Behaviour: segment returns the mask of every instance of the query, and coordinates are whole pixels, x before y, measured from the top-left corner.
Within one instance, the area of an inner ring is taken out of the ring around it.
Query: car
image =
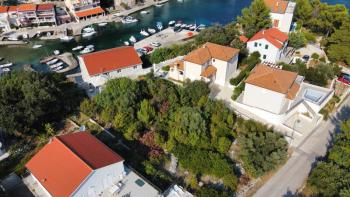
[[[340,73],[342,74],[338,77],[338,81],[342,82],[348,85],[350,85],[350,74],[344,73]]]
[[[309,55],[305,55],[301,58],[307,63],[309,61],[310,57]]]
[[[148,53],[150,52],[153,51],[153,48],[149,46],[146,46],[142,48],[148,51],[146,52]]]
[[[157,42],[152,42],[150,45],[154,47],[160,47],[161,45],[161,43]]]

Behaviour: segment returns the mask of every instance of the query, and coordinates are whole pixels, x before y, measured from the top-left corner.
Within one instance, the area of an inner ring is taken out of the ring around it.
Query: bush
[[[305,46],[307,42],[307,40],[304,35],[305,34],[303,34],[299,32],[293,32],[289,34],[289,46],[290,46],[297,49],[301,48]]]
[[[162,70],[168,72],[170,70],[170,66],[168,65],[163,67],[162,66]]]
[[[244,90],[245,86],[245,84],[246,83],[242,82],[238,85],[240,86],[235,87],[232,97],[233,100],[236,100]]]
[[[230,79],[230,84],[236,86],[244,79],[249,75],[250,71],[254,68],[256,64],[260,63],[260,56],[259,52],[255,52],[251,54],[247,59],[242,62],[248,65],[247,66],[247,67],[241,71],[237,77]]]
[[[314,52],[311,56],[312,59],[318,60],[319,58],[319,54],[315,53]]]

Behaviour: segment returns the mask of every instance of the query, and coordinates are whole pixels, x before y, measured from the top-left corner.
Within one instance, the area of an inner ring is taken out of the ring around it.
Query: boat
[[[51,65],[50,68],[53,69],[63,65],[63,62],[58,62],[58,63]]]
[[[0,68],[5,68],[13,66],[13,63],[9,62],[11,63],[2,64],[1,63]]]
[[[188,29],[192,31],[193,31],[197,28],[196,24],[194,24]]]
[[[204,30],[206,27],[204,24],[200,24],[196,29],[198,31]]]
[[[174,26],[176,22],[173,20],[169,22],[168,25],[169,26]]]
[[[84,38],[93,36],[94,35],[97,33],[93,27],[87,27],[83,29],[82,37]]]
[[[138,19],[135,18],[131,16],[127,16],[127,17],[122,18],[122,23],[125,24],[133,23],[138,22]]]
[[[94,45],[88,45],[84,48],[94,48]]]
[[[59,38],[61,39],[59,40],[64,41],[70,41],[74,39],[74,37],[72,36],[67,36],[67,35]]]
[[[33,47],[31,48],[36,49],[42,47],[42,45],[33,45]]]
[[[89,53],[94,51],[94,48],[92,44],[91,46],[93,47],[89,47],[90,45],[86,47],[81,51],[80,50],[80,54],[84,54]]]
[[[157,22],[156,26],[160,32],[163,28],[163,26],[161,22]]]
[[[2,68],[2,71],[5,72],[10,72],[12,70],[9,68]]]
[[[180,28],[182,25],[182,23],[176,23],[175,26],[176,27]]]
[[[149,14],[149,11],[144,11],[146,10],[139,12],[142,14]]]
[[[84,48],[84,46],[78,46],[73,48],[72,47],[72,51],[75,51],[80,50]]]
[[[162,3],[158,3],[154,5],[157,7],[162,7],[164,5]]]
[[[51,65],[56,63],[56,62],[59,60],[55,58],[49,61],[45,63],[48,65]]]
[[[151,28],[148,28],[147,31],[151,34],[157,33],[156,32],[156,30]]]
[[[136,43],[137,41],[135,37],[133,36],[132,35],[129,39],[130,42]]]
[[[109,23],[105,22],[101,22],[103,23],[98,23],[98,26],[102,27],[107,25]]]
[[[90,26],[88,27],[83,28],[82,32],[83,30],[83,34],[84,33],[92,32],[96,30],[92,27]]]
[[[63,69],[63,66],[59,66],[56,68],[55,68],[51,70],[55,72],[60,70]]]
[[[129,46],[130,44],[127,40],[126,42],[125,40],[124,45]]]
[[[59,55],[60,53],[60,51],[59,50],[55,50],[53,51],[54,55]]]
[[[149,37],[149,32],[148,34],[145,30],[141,30],[140,33],[142,35],[147,37],[148,35]]]
[[[187,25],[185,24],[183,24],[179,27],[184,28],[186,28]]]
[[[17,37],[11,36],[7,38],[7,40],[12,41],[18,41],[19,39]]]

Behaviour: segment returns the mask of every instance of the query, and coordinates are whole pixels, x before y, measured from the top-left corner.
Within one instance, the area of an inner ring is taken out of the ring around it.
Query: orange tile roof
[[[96,8],[85,10],[77,12],[75,12],[76,16],[79,18],[90,16],[103,13],[106,12],[100,7],[96,7]]]
[[[129,46],[114,48],[96,52],[80,56],[83,58],[83,59],[88,72],[90,76],[113,71],[124,68],[137,65],[142,64],[141,60],[134,48],[135,47]]]
[[[8,6],[0,6],[0,13],[7,13],[7,12],[9,8]]]
[[[294,93],[297,89],[297,86],[296,86],[292,88],[293,83],[294,84],[297,77],[297,73],[278,69],[272,68],[268,66],[262,64],[258,64],[253,70],[245,81],[245,83],[251,84],[260,87],[267,89],[284,94],[288,94],[289,91],[291,95],[294,95]]]
[[[282,48],[285,41],[286,42],[288,39],[288,35],[282,32],[276,28],[271,28],[269,29],[260,31],[253,36],[248,42],[249,42],[261,39],[265,39],[272,44],[278,48]]]
[[[183,60],[179,60],[177,61],[169,67],[173,67],[177,66],[179,70],[184,71],[184,61]]]
[[[245,43],[249,40],[246,36],[242,35],[240,37],[239,35],[240,42],[241,40],[244,44]]]
[[[300,85],[297,83],[295,81],[289,90],[287,94],[287,98],[291,100],[293,100],[298,92],[300,88]]]
[[[239,53],[239,49],[237,49],[220,45],[208,42],[201,47],[193,51],[186,56],[185,56],[184,60],[190,62],[201,65],[205,63],[211,59],[212,58],[218,59],[220,60],[227,61],[231,59]]]
[[[37,11],[43,11],[50,10],[54,9],[54,4],[48,3],[44,4],[39,4],[37,7]]]
[[[283,13],[281,14],[285,13],[286,9],[288,5],[288,1],[282,0],[264,0],[264,1],[266,5],[270,10],[271,12],[276,13]]]
[[[217,70],[214,66],[210,65],[201,73],[202,78],[203,77],[208,78],[215,74]]]
[[[9,6],[8,11],[9,12],[16,12],[17,10],[17,6]]]
[[[36,9],[37,5],[33,4],[21,4],[17,6],[17,10],[20,11],[36,11]]]
[[[36,154],[26,165],[27,169],[31,172],[46,190],[53,196],[70,196],[77,188],[93,171],[97,167],[101,167],[101,163],[106,166],[112,163],[110,162],[117,163],[114,161],[121,161],[121,157],[112,151],[105,145],[103,144],[90,134],[86,132],[79,132],[56,137],[55,137]],[[112,162],[111,158],[115,158]]]

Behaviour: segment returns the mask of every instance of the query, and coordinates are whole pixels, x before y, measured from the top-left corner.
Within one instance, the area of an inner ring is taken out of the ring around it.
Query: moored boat
[[[56,63],[56,62],[59,60],[55,58],[49,61],[45,63],[48,65],[51,65]]]
[[[130,44],[127,40],[126,42],[125,40],[124,45],[129,46]]]
[[[60,38],[61,41],[67,41],[65,42],[73,40],[75,38],[72,36],[66,36],[68,35],[61,37]]]
[[[149,32],[148,34],[145,30],[141,30],[140,33],[142,35],[147,37],[148,35],[149,37]]]
[[[10,62],[10,63],[1,64],[0,67],[1,68],[7,68],[13,66],[13,63]]]
[[[151,34],[157,33],[156,32],[156,30],[152,28],[148,28],[147,31]]]
[[[55,72],[60,70],[63,69],[64,66],[59,66],[53,69],[51,69]]]
[[[55,50],[53,51],[54,55],[59,55],[60,53],[60,51],[59,50]]]
[[[63,62],[58,62],[58,63],[51,65],[50,68],[53,69],[63,65]]]
[[[94,51],[94,46],[93,45],[90,45],[86,46],[81,52],[80,50],[80,54],[84,54],[89,53]]]
[[[78,46],[73,48],[72,47],[72,51],[75,51],[80,50],[84,48],[84,46]]]
[[[169,21],[168,26],[174,26],[176,22],[173,20],[171,21]]]
[[[33,47],[31,48],[36,49],[42,47],[42,45],[33,45]]]
[[[149,14],[149,11],[144,10],[139,13],[143,14]]]
[[[103,23],[98,23],[98,26],[102,27],[107,25],[109,23],[105,22],[101,22]]]
[[[130,42],[136,43],[137,41],[137,39],[133,36],[132,35],[129,39]]]
[[[87,27],[83,29],[82,37],[84,38],[93,36],[94,35],[97,33],[93,27]]]
[[[125,24],[133,23],[138,22],[138,19],[135,18],[131,16],[127,16],[127,17],[122,18],[122,23]]]
[[[156,26],[160,32],[163,28],[163,24],[161,22],[157,22]]]

